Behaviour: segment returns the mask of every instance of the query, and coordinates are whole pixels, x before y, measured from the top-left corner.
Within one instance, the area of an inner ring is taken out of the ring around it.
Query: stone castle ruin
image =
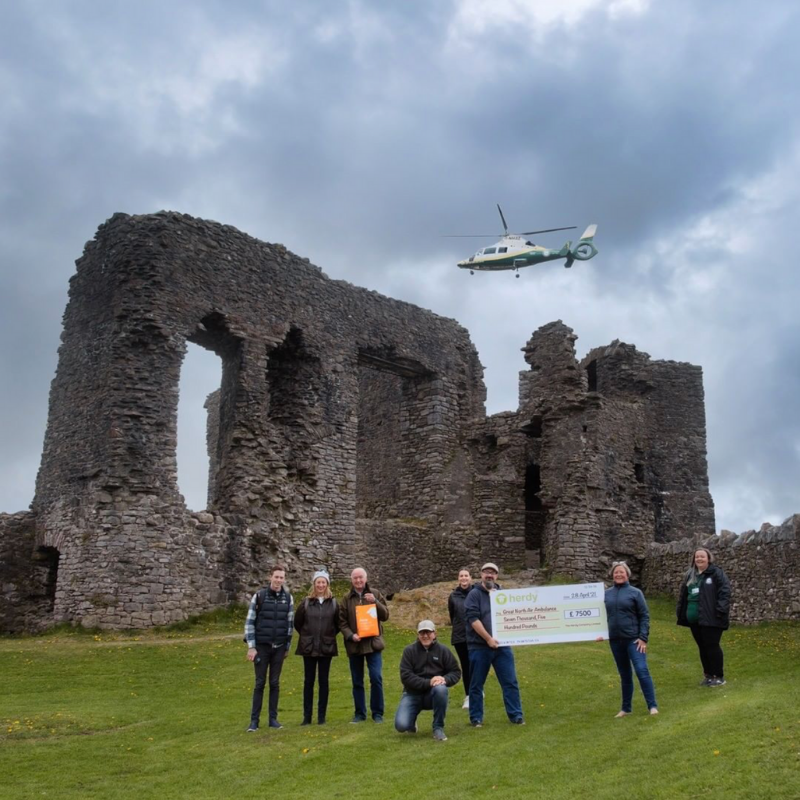
[[[640,572],[650,546],[693,534],[714,535],[714,512],[707,479],[705,419],[701,369],[687,364],[657,361],[619,341],[576,360],[573,331],[559,321],[540,327],[523,348],[527,369],[520,373],[519,409],[486,418],[482,365],[466,331],[454,321],[328,277],[304,259],[224,225],[164,212],[145,216],[116,215],[102,225],[80,259],[70,289],[40,471],[30,512],[0,515],[0,621],[4,631],[37,630],[59,621],[112,628],[143,627],[176,621],[229,602],[242,601],[262,583],[271,563],[285,563],[297,585],[323,564],[340,578],[360,564],[386,592],[453,577],[458,568],[492,558],[506,568],[534,566],[579,579],[600,579],[613,558],[625,557]],[[179,376],[188,341],[215,352],[223,362],[221,388],[208,399],[209,507],[200,513],[187,510],[176,481],[176,437]]]

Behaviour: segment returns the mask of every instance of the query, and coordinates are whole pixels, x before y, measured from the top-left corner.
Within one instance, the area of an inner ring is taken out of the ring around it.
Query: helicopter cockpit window
[[[484,249],[484,251],[483,251],[485,255],[492,254],[496,253],[496,248],[494,247],[489,247]]]
[[[497,250],[498,253],[506,253],[507,251],[507,247],[499,247]]]

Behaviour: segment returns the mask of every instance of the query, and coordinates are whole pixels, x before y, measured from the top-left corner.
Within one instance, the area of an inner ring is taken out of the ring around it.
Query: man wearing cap
[[[481,582],[475,585],[465,600],[465,614],[467,625],[467,640],[471,671],[469,698],[470,721],[473,727],[482,727],[484,706],[483,688],[491,666],[501,686],[506,713],[513,724],[524,724],[524,720],[513,652],[510,647],[501,647],[492,634],[490,593],[501,587],[495,582],[499,572],[497,565],[488,561],[481,569]]]
[[[418,625],[418,640],[404,649],[400,665],[400,675],[404,690],[395,717],[395,729],[400,732],[417,732],[416,720],[422,709],[433,710],[433,739],[445,742],[444,723],[448,702],[448,689],[460,680],[461,672],[456,659],[448,648],[436,641],[436,626],[431,620],[423,620]]]
[[[384,596],[379,592],[370,588],[367,583],[367,573],[363,568],[357,567],[351,573],[351,590],[341,601],[339,608],[340,629],[343,635],[350,666],[355,713],[351,722],[358,723],[365,721],[367,717],[366,699],[364,680],[364,666],[366,661],[370,684],[370,709],[373,721],[377,723],[383,723],[384,707],[384,699],[382,679],[382,652],[385,646],[382,636],[382,623],[389,618],[389,610]],[[356,607],[360,605],[374,605],[378,623],[378,635],[361,637],[358,633],[357,614]]]

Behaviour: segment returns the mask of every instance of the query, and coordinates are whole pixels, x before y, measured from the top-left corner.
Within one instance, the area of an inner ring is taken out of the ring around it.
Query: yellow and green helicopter
[[[514,270],[517,278],[519,269],[525,267],[561,258],[566,259],[564,267],[571,268],[575,260],[589,260],[599,252],[593,242],[597,229],[597,224],[590,224],[574,246],[570,240],[560,249],[549,249],[535,244],[525,237],[540,234],[575,229],[575,226],[524,232],[518,234],[510,233],[501,207],[497,204],[504,230],[499,241],[492,245],[482,248],[469,258],[458,262],[458,268],[469,269],[471,275],[476,270],[485,271]],[[457,236],[456,238],[481,238],[499,234]]]

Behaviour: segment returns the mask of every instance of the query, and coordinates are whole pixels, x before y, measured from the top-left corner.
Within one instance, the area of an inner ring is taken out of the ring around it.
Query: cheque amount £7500
[[[588,609],[568,609],[563,612],[565,619],[596,618],[600,616],[600,608],[590,608]]]

